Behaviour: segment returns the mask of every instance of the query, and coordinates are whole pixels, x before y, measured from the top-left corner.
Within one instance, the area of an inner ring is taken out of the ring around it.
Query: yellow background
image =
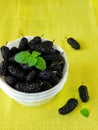
[[[98,13],[97,4],[98,6],[97,0],[92,1],[90,0],[0,0],[0,46],[4,45],[8,41],[14,40],[15,39],[21,37],[21,35],[32,35],[36,36],[37,35],[41,36],[43,33],[45,38],[47,38],[51,40],[55,39],[56,44],[60,45],[66,52],[69,63],[69,70],[68,79],[63,89],[52,101],[47,104],[37,107],[31,107],[23,106],[17,103],[12,99],[7,96],[1,89],[0,92],[0,130],[98,130],[98,70]],[[79,100],[79,104],[77,108],[71,113],[67,115],[63,116],[58,114],[58,110],[70,97],[74,97]],[[78,87],[83,83],[88,86],[90,98],[89,102],[85,103],[82,103],[78,95]],[[75,50],[69,46],[66,41],[65,37],[74,37],[81,45],[81,50]],[[80,113],[81,108],[88,108],[90,112],[90,116],[87,118],[83,117]]]

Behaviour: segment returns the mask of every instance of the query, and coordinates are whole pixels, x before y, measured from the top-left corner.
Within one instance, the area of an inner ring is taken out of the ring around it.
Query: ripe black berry
[[[83,102],[87,102],[89,100],[88,89],[87,91],[87,86],[81,85],[78,90],[79,90],[79,95],[81,99]]]
[[[53,42],[48,40],[44,41],[43,40],[42,45],[43,45],[47,47],[52,48],[53,44]]]
[[[29,49],[33,51],[34,50],[36,45],[41,43],[41,37],[37,36],[33,38],[29,43]]]
[[[50,66],[49,69],[53,70],[54,71],[60,71],[61,69],[60,63],[57,61],[53,61]]]
[[[35,36],[29,43],[29,44],[36,45],[40,43],[41,43],[41,37],[37,36]]]
[[[19,47],[18,47],[20,51],[22,51],[27,50],[29,45],[28,46],[28,42],[27,38],[23,37],[20,42],[19,45]]]
[[[52,85],[53,86],[54,86],[59,82],[59,78],[58,77],[54,77],[49,80]]]
[[[80,44],[73,38],[68,38],[67,41],[72,47],[73,48],[77,50],[80,49]]]
[[[72,99],[69,99],[65,105],[58,110],[58,112],[62,115],[68,114],[69,113],[75,109],[78,104],[78,100],[74,98],[70,98]]]
[[[52,47],[45,45],[42,43],[38,44],[37,44],[34,49],[37,51],[41,52],[42,53],[55,53],[55,49],[52,48]]]
[[[20,80],[25,80],[25,75],[23,71],[19,68],[15,66],[12,66],[12,65],[8,67],[8,69],[11,75],[12,75]]]
[[[26,77],[26,81],[30,81],[28,82],[34,81],[34,79],[36,75],[36,71],[34,70],[30,72]]]
[[[38,76],[38,78],[42,79],[43,80],[48,80],[54,77],[54,73],[50,70],[44,70],[46,71],[41,71]]]
[[[58,72],[57,71],[56,75],[60,80],[63,76],[63,75],[62,71]]]
[[[6,78],[5,76],[5,81],[10,85],[12,86],[16,84],[18,81],[17,79],[12,76],[7,76]]]
[[[43,58],[47,61],[61,61],[62,57],[61,55],[57,54],[53,53],[55,54],[50,54],[52,55],[48,54],[43,55]]]
[[[6,76],[8,72],[7,67],[8,69],[8,65],[7,61],[2,61],[0,65],[0,76]]]
[[[44,91],[49,89],[53,87],[52,86],[50,82],[48,81],[42,81],[41,84],[40,89],[41,87],[41,91]]]
[[[8,60],[8,59],[10,56],[10,51],[8,47],[4,46],[2,46],[1,49],[1,53],[4,60]]]
[[[11,57],[15,55],[15,54],[19,52],[19,49],[15,47],[12,47],[10,50]]]
[[[40,92],[41,88],[40,90],[40,87],[38,83],[22,83],[18,82],[14,87],[15,89],[22,92],[31,93]]]

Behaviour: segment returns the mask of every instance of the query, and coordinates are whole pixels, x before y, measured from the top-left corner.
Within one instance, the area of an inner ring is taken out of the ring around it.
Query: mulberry
[[[7,61],[2,61],[0,65],[0,76],[6,76],[8,72],[8,65]]]
[[[10,56],[10,51],[8,47],[4,46],[2,46],[1,49],[1,53],[4,60],[8,60],[8,59]]]
[[[52,85],[53,86],[54,86],[59,82],[59,78],[57,77],[53,77],[53,78],[49,80]]]
[[[45,45],[42,43],[38,44],[37,44],[34,49],[37,51],[41,52],[42,53],[55,53],[55,49],[52,48],[47,46],[48,45]]]
[[[49,55],[51,54],[45,54],[47,55],[43,55],[43,58],[47,61],[59,61],[59,63],[62,59],[62,56],[58,54],[53,54]]]
[[[62,72],[65,65],[65,62],[64,57],[61,57],[61,60],[59,64],[60,64],[61,68]]]
[[[12,66],[12,65],[8,67],[8,69],[11,75],[12,75],[17,78],[21,80],[25,80],[25,75],[23,71],[19,68],[15,66]]]
[[[29,49],[33,51],[34,50],[36,45],[40,43],[41,43],[41,38],[38,36],[34,37],[29,43]]]
[[[22,92],[31,93],[40,92],[41,88],[40,90],[40,87],[38,83],[22,83],[18,82],[14,87],[15,89]]]
[[[41,91],[44,91],[49,89],[53,87],[52,86],[50,82],[48,81],[44,81],[42,82],[40,88],[41,86]]]
[[[5,76],[5,81],[10,85],[12,86],[16,84],[18,81],[17,79],[11,76],[7,76],[6,78]]]
[[[53,61],[49,68],[50,69],[54,71],[60,71],[61,69],[61,67],[58,61]]]
[[[65,105],[58,110],[59,113],[63,115],[67,114],[74,110],[78,104],[78,100],[74,98],[70,98],[72,99],[69,99]]]
[[[28,46],[28,42],[27,38],[23,37],[20,42],[19,45],[19,47],[18,47],[20,51],[22,51],[27,50],[29,45]]]
[[[73,48],[77,50],[80,49],[80,44],[73,38],[68,38],[67,41],[71,46]]]
[[[19,49],[15,47],[13,47],[10,49],[10,53],[12,57],[13,56],[20,51],[19,50]]]
[[[79,95],[81,99],[83,102],[87,102],[89,100],[88,89],[87,91],[87,86],[81,85],[79,88]]]
[[[33,71],[29,73],[26,77],[26,81],[30,81],[29,82],[33,81],[36,75],[36,71],[34,69]]]
[[[44,41],[41,43],[41,44],[47,47],[52,48],[53,44],[53,42],[48,40]]]
[[[60,80],[63,76],[63,73],[60,71],[61,72],[57,72],[56,75]]]
[[[50,70],[44,70],[46,71],[41,71],[38,76],[38,78],[42,79],[43,80],[48,80],[54,77],[54,73]]]
[[[41,37],[37,36],[35,36],[29,43],[29,44],[36,45],[40,43],[41,43]]]

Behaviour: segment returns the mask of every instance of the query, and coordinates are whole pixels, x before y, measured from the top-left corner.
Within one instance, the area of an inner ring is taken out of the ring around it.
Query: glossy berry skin
[[[12,66],[12,65],[8,67],[8,69],[11,75],[13,75],[13,77],[15,77],[19,79],[20,80],[25,80],[25,75],[23,71],[19,68],[15,66]]]
[[[78,90],[79,90],[79,95],[81,99],[83,102],[87,102],[89,100],[88,89],[87,91],[87,86],[81,85]]]
[[[4,60],[8,60],[8,59],[10,56],[10,51],[8,47],[4,46],[2,46],[1,49],[1,53]]]
[[[78,104],[78,100],[74,98],[70,98],[65,105],[58,110],[59,114],[63,115],[67,114],[71,112],[75,109]]]
[[[70,37],[70,38],[67,39],[67,41],[71,46],[73,48],[77,50],[80,49],[80,45],[75,39]]]
[[[40,92],[40,88],[38,83],[22,83],[18,82],[14,87],[15,89],[22,92],[31,93]]]
[[[8,63],[6,61],[2,61],[0,65],[0,76],[6,76],[8,72],[7,70],[8,66]]]

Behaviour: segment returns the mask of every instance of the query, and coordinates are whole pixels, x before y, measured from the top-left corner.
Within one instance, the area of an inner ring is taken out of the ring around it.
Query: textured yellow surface
[[[98,11],[98,2],[89,0],[1,0],[0,3],[0,46],[4,45],[8,41],[14,40],[15,39],[21,37],[21,34],[26,35],[40,35],[44,34],[44,37],[51,40],[55,39],[55,42],[62,47],[65,51],[67,55],[69,63],[69,70],[68,79],[63,89],[52,101],[47,104],[37,107],[29,107],[23,106],[17,103],[6,95],[1,89],[0,92],[0,130],[98,130],[98,79],[97,81],[98,75],[98,21],[98,15],[97,17]],[[75,97],[79,99],[79,104],[77,108],[71,113],[67,115],[63,116],[58,114],[58,108],[65,104],[65,102],[71,97]],[[78,95],[78,88],[82,81],[88,87],[90,98],[89,103],[82,103]],[[69,37],[71,36],[78,40],[81,45],[81,49],[76,51],[68,45],[64,37]],[[90,112],[90,116],[87,118],[83,117],[80,113],[80,109],[84,108],[84,107],[88,108]]]

